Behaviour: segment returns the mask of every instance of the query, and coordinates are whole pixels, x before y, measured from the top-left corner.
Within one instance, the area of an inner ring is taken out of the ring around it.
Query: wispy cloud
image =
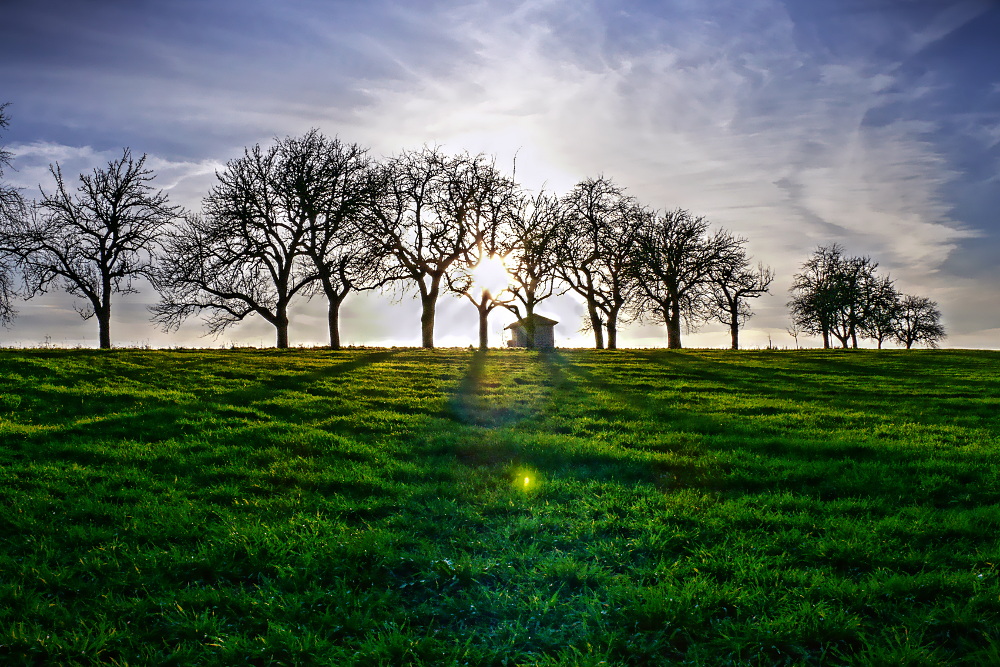
[[[937,196],[940,186],[954,175],[924,138],[931,127],[901,120],[879,126],[866,125],[868,112],[895,99],[892,68],[879,63],[821,60],[796,48],[791,20],[778,3],[750,2],[731,23],[720,22],[712,12],[691,9],[681,31],[668,20],[642,15],[641,43],[623,42],[607,30],[608,20],[594,3],[527,2],[501,16],[489,2],[445,17],[453,33],[465,40],[466,64],[441,74],[431,69],[415,69],[408,80],[368,90],[377,102],[365,117],[370,131],[395,143],[417,136],[469,149],[507,152],[522,149],[522,167],[529,157],[556,175],[558,184],[602,172],[619,179],[652,205],[693,207],[754,238],[759,246],[806,252],[817,243],[839,240],[856,252],[878,253],[889,264],[927,272],[948,253],[951,241],[968,233],[948,217],[948,207]],[[747,20],[766,26],[760,33],[745,33]]]

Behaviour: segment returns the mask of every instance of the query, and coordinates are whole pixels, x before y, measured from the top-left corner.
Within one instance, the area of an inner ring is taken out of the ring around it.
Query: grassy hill
[[[1000,353],[965,351],[558,351],[553,353],[447,350],[138,351],[8,350],[0,352],[0,664],[387,664],[553,665],[642,664],[1000,664],[1000,478]]]

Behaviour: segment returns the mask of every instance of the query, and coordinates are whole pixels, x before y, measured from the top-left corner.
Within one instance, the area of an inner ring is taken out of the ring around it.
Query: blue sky
[[[501,166],[514,163],[523,184],[564,192],[581,178],[605,173],[651,206],[686,208],[746,237],[753,255],[776,269],[775,294],[759,299],[744,339],[749,345],[793,345],[787,334],[786,291],[795,270],[817,245],[839,241],[851,254],[872,255],[904,291],[938,300],[954,347],[1000,347],[1000,39],[1000,2],[981,0],[755,0],[454,2],[241,1],[8,0],[0,29],[0,101],[10,101],[11,127],[1,140],[16,156],[7,178],[33,196],[53,160],[74,174],[105,162],[126,146],[147,154],[175,203],[197,210],[219,167],[249,145],[315,128],[371,147],[376,156],[437,141],[450,150],[495,153]],[[150,290],[119,300],[112,332],[117,344],[271,344],[270,327],[250,321],[217,340],[203,339],[196,320],[169,336],[148,325],[145,306],[156,297]],[[345,342],[376,344],[418,344],[418,310],[412,299],[367,296],[346,302]],[[6,343],[95,344],[96,325],[79,319],[66,297],[54,295],[22,304],[20,317],[0,338]],[[475,343],[474,312],[469,304],[450,298],[441,304],[438,344]],[[548,314],[560,320],[557,343],[586,345],[579,304],[567,295],[549,303]],[[292,317],[292,344],[323,343],[323,313],[319,303],[302,305]],[[633,325],[621,337],[626,345],[663,345],[662,328]],[[689,345],[726,346],[722,328],[707,327],[684,340]],[[501,314],[494,323],[494,345],[505,322]]]

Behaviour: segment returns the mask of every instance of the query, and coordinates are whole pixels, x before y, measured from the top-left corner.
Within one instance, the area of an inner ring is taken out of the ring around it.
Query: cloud
[[[366,119],[370,131],[397,144],[417,135],[458,148],[499,152],[523,151],[519,169],[530,159],[542,163],[535,171],[550,169],[561,186],[600,172],[618,179],[651,204],[668,207],[679,205],[716,215],[722,223],[778,240],[791,234],[806,247],[838,235],[857,252],[888,252],[892,262],[927,270],[947,254],[951,241],[968,233],[948,217],[948,207],[936,196],[942,184],[955,176],[925,138],[932,127],[902,120],[876,127],[866,125],[867,114],[894,99],[892,69],[862,62],[824,62],[796,48],[791,21],[776,3],[754,2],[738,20],[726,25],[692,9],[678,45],[673,39],[679,29],[646,17],[644,43],[620,47],[605,30],[606,19],[594,3],[526,2],[502,17],[486,2],[449,18],[452,31],[466,40],[465,50],[473,55],[464,66],[441,75],[432,69],[415,70],[407,81],[367,90],[376,101]],[[744,34],[746,20],[769,26],[759,34]]]
[[[957,30],[995,7],[995,3],[990,0],[960,0],[956,2],[946,3],[939,7],[930,20],[919,29],[912,32],[904,43],[909,54],[917,53],[953,34]]]

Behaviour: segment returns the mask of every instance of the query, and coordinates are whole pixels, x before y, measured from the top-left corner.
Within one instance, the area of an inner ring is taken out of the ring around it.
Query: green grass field
[[[0,664],[237,665],[598,665],[865,665],[1000,664],[1000,353],[964,351],[559,351],[552,353],[448,350],[140,351],[8,350],[0,352]]]

